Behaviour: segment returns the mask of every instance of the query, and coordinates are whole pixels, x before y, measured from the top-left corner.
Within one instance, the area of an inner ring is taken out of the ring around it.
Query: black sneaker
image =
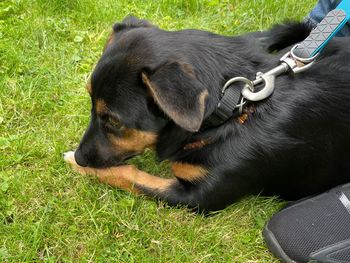
[[[265,225],[263,232],[264,239],[272,253],[277,257],[288,263],[304,263],[308,262],[331,263],[350,263],[350,184],[346,184],[335,188],[325,193],[312,197],[301,200],[286,207],[274,215]]]

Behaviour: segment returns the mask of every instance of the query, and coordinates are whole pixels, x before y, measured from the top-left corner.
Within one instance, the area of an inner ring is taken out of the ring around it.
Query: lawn
[[[210,216],[198,215],[184,208],[172,208],[163,203],[108,187],[92,179],[78,174],[66,166],[60,154],[77,146],[89,120],[90,100],[85,87],[88,79],[100,55],[113,23],[121,20],[129,13],[148,20],[163,29],[172,30],[191,28],[207,30],[226,35],[234,35],[256,30],[267,30],[271,25],[288,19],[301,20],[317,1],[280,0],[234,0],[226,1],[212,0],[169,0],[151,1],[133,0],[1,0],[0,5],[0,231],[0,262],[278,262],[267,249],[260,233],[265,221],[282,206],[283,202],[275,198],[250,196],[231,206]],[[146,151],[144,155],[130,161],[140,168],[157,175],[165,175],[169,173],[168,163],[156,164],[154,152]]]

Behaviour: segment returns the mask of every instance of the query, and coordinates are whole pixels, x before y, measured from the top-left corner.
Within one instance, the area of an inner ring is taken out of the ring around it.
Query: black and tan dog
[[[292,44],[302,40],[309,34],[309,29],[303,23],[276,27],[271,31],[264,34],[266,44],[270,50],[286,49],[273,54],[266,53],[254,34],[230,37],[197,30],[185,30],[173,32],[163,31],[147,21],[130,16],[119,23],[115,24],[105,46],[104,51],[92,75],[88,88],[92,103],[90,123],[77,150],[65,154],[65,160],[81,173],[96,174],[101,181],[123,189],[164,199],[171,205],[181,204],[208,210],[220,209],[247,194],[279,195],[283,198],[292,199],[321,192],[335,185],[350,181],[350,39],[335,39],[330,42],[319,57],[316,64],[308,71],[296,75],[286,74],[277,78],[274,94],[266,100],[245,106],[242,116],[233,117],[222,125],[206,129],[201,128],[202,124],[215,109],[225,82],[232,77],[241,75],[253,80],[257,71],[265,72],[279,64],[279,59]],[[124,165],[123,161],[142,152],[148,147],[155,150],[159,160],[170,159],[175,179],[165,179],[148,174],[131,165]]]

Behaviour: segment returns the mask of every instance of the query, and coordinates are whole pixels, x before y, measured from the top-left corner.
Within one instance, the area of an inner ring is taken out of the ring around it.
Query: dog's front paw
[[[96,170],[92,168],[87,167],[83,167],[76,163],[74,155],[75,151],[73,150],[70,151],[63,154],[63,157],[66,162],[66,163],[70,165],[72,169],[84,175],[88,174],[90,175],[94,175],[96,174]]]
[[[75,152],[76,151],[72,150],[71,151],[63,153],[63,157],[66,162],[71,165],[72,164],[77,164],[75,160],[74,154]]]

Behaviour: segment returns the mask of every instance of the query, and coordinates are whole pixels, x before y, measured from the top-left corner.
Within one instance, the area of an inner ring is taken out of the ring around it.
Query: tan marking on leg
[[[96,102],[96,112],[100,115],[106,114],[108,111],[108,109],[104,100],[100,99],[99,98]]]
[[[177,162],[173,162],[171,165],[175,176],[182,179],[187,181],[194,182],[199,180],[205,177],[208,173],[207,169],[198,165],[194,165],[186,163]]]
[[[96,173],[98,177],[101,182],[106,182],[110,185],[114,187],[119,187],[125,190],[129,191],[131,190],[135,193],[142,193],[141,189],[137,189],[137,185],[143,187],[153,190],[161,191],[165,191],[170,185],[174,183],[174,179],[167,179],[154,176],[142,171],[138,169],[132,165],[127,165],[123,166],[115,167],[108,169],[104,170],[100,170]]]
[[[112,31],[108,37],[104,47],[103,52],[106,50],[113,40],[114,38],[114,31],[112,28]]]
[[[76,164],[75,165],[71,164],[71,167],[75,170],[84,175],[91,175],[96,176],[101,182],[109,185],[113,187],[118,187],[122,189],[127,191],[131,191],[137,194],[143,194],[142,190],[137,187],[144,187],[151,190],[156,191],[165,191],[176,181],[173,179],[167,179],[154,176],[142,171],[138,169],[132,165],[127,165],[102,169],[97,169],[86,167],[82,167]]]
[[[111,134],[112,135],[109,135],[111,143],[120,150],[127,152],[143,152],[143,150],[147,148],[151,148],[154,149],[157,138],[157,133],[153,132],[142,131],[134,129],[128,129],[124,127],[121,128],[122,133],[122,137],[116,137]]]

